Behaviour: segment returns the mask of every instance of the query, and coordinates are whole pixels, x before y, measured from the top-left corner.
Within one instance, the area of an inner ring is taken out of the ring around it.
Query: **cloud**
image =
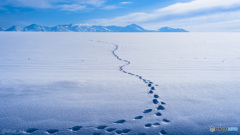
[[[110,6],[105,6],[101,9],[109,10],[113,10],[114,9],[121,8],[117,6],[112,6],[114,5]]]
[[[207,18],[200,24],[199,25],[203,25],[203,23],[214,23],[224,21],[224,20],[220,18],[223,18],[227,17],[228,21],[235,19],[233,18],[235,17],[229,18],[227,16],[228,16],[227,12],[229,12],[233,11],[240,14],[240,10],[237,8],[240,8],[240,0],[221,0],[223,1],[217,0],[195,0],[185,3],[178,3],[162,8],[153,10],[153,11],[148,13],[146,12],[137,12],[129,14],[122,16],[118,16],[110,19],[106,19],[92,20],[92,21],[100,24],[109,25],[125,25],[133,23],[142,24],[153,24],[158,25],[158,27],[165,22],[166,22],[177,25],[180,21],[185,23],[185,25],[183,26],[189,27],[195,25],[192,23],[188,23],[188,21],[184,21],[182,20],[187,20],[192,21],[198,17],[200,17],[199,19]],[[211,18],[210,16],[214,14],[219,15],[221,15],[219,17]],[[227,14],[222,14],[222,13],[226,13]],[[198,24],[197,21],[195,22]],[[197,27],[197,25],[194,26]]]
[[[216,8],[225,9],[234,8],[232,7],[240,6],[240,1],[238,0],[204,0],[196,0],[186,3],[179,3],[163,8],[157,10],[156,12],[165,12],[169,14],[179,14],[188,13],[196,11],[200,11],[216,9]]]
[[[59,8],[62,10],[74,11],[87,9],[88,6],[95,7],[99,7],[103,5],[106,1],[107,0],[2,0],[0,5],[0,9],[7,5],[9,6],[16,7],[21,7],[34,8],[38,9],[39,8],[50,8],[54,9]]]
[[[69,5],[61,5],[58,7],[62,10],[67,11],[77,11],[86,9],[88,7],[81,5],[76,4],[73,4]]]
[[[123,2],[119,3],[124,5],[125,4],[132,4],[132,2]]]
[[[51,8],[53,3],[57,1],[55,0],[5,0],[1,1],[3,6],[5,5],[9,5],[15,7],[23,7],[38,8]]]
[[[79,0],[81,1],[77,0],[80,2],[78,3],[90,5],[98,7],[102,6],[106,1],[107,0]]]

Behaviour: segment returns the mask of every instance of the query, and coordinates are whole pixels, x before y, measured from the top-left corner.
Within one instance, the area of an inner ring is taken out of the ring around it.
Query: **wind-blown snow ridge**
[[[161,111],[165,110],[164,104],[165,105],[167,104],[161,100],[160,102],[159,95],[154,92],[158,89],[156,89],[156,86],[158,86],[151,81],[146,79],[139,75],[124,70],[124,67],[131,64],[131,62],[127,60],[123,59],[116,54],[116,52],[119,48],[119,45],[112,43],[102,41],[98,41],[90,40],[92,42],[96,42],[101,43],[114,45],[115,48],[112,51],[113,56],[120,61],[124,62],[126,63],[120,66],[119,67],[119,71],[132,76],[137,77],[137,78],[145,83],[147,88],[147,93],[151,95],[152,95],[152,104],[157,107],[151,108],[143,108],[142,112],[138,115],[134,116],[135,117],[129,120],[123,119],[117,120],[114,122],[108,124],[92,126],[83,126],[77,125],[68,129],[70,133],[71,132],[76,132],[81,133],[81,129],[85,129],[94,130],[93,135],[101,135],[104,130],[105,133],[126,134],[131,133],[132,129],[129,128],[119,129],[114,125],[117,124],[124,124],[128,122],[135,121],[139,121],[143,119],[147,114],[157,118],[161,117],[162,115]],[[148,128],[159,127],[161,123],[157,122],[152,122],[154,123],[146,123],[141,127],[144,128]],[[58,129],[49,129],[45,131],[45,132],[49,134],[54,134],[60,132],[60,130]],[[23,133],[33,133],[39,130],[40,129],[34,128],[28,128],[30,129],[26,129]],[[168,134],[165,130],[161,129],[162,130],[158,131],[160,135]],[[170,121],[169,119],[163,118],[161,122],[164,123],[169,123]],[[140,135],[146,135],[146,133],[140,132],[136,134]]]

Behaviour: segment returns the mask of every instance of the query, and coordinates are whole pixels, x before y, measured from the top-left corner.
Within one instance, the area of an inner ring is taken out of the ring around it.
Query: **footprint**
[[[164,130],[161,130],[160,133],[163,135],[168,133]]]
[[[149,82],[148,87],[151,87],[151,84]]]
[[[103,126],[98,126],[97,129],[104,129],[108,126],[101,125]]]
[[[125,120],[119,120],[113,123],[121,124],[127,121]]]
[[[170,120],[164,119],[163,118],[163,122],[167,122],[166,123],[170,122]]]
[[[153,91],[151,90],[150,89],[149,94],[153,94]]]
[[[144,117],[142,116],[137,116],[133,119],[142,119]]]
[[[30,128],[25,131],[27,133],[32,133],[38,130],[39,129],[34,128]]]
[[[160,110],[164,110],[165,108],[161,105],[160,105],[155,109]]]
[[[146,111],[145,109],[143,113],[149,113],[153,110],[151,109],[146,109]]]
[[[140,79],[142,79],[141,75],[139,78]]]
[[[157,111],[156,116],[161,116],[162,115],[159,111],[158,113]]]
[[[145,125],[146,128],[149,128],[153,125],[150,123],[146,124]]]
[[[159,96],[155,94],[154,97],[155,98],[159,98]]]
[[[45,130],[48,132],[46,133],[53,134],[59,131],[60,130],[54,129]]]
[[[156,104],[160,103],[159,102],[157,99],[153,99],[153,103]]]
[[[101,135],[101,133],[95,132],[94,131],[93,135]]]
[[[143,81],[144,83],[148,83],[144,78]]]
[[[81,129],[83,127],[81,126],[75,126],[71,128],[69,128],[73,131],[77,131]]]
[[[153,126],[159,126],[161,124],[159,123],[154,123]]]
[[[120,130],[116,130],[115,133],[118,134],[122,134],[122,131]]]
[[[151,87],[151,90],[155,90],[155,88],[153,87]]]
[[[132,130],[130,129],[124,129],[123,128],[122,133],[128,133]]]
[[[110,128],[106,129],[107,132],[111,132],[117,129],[115,128]]]
[[[165,105],[166,103],[165,102],[161,102],[161,104]]]

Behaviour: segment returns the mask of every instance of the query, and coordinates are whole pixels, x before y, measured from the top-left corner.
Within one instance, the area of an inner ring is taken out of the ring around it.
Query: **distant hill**
[[[164,27],[157,30],[149,30],[142,28],[142,27],[135,24],[132,24],[124,27],[118,26],[110,26],[92,25],[80,25],[76,24],[62,25],[58,25],[53,27],[43,26],[35,24],[31,24],[31,25],[21,28],[17,26],[13,26],[5,30],[5,29],[0,27],[0,31],[23,31],[28,32],[26,31],[39,32],[189,32],[183,29],[177,28]]]
[[[20,31],[24,30],[20,27],[16,26],[13,26],[9,28],[4,31]]]
[[[7,30],[5,28],[1,27],[0,26],[0,31],[2,31]]]
[[[49,31],[49,27],[41,26],[36,24],[32,24],[23,28],[23,31]]]
[[[164,27],[162,28],[161,28],[157,31],[160,32],[189,32],[183,29],[177,28]]]

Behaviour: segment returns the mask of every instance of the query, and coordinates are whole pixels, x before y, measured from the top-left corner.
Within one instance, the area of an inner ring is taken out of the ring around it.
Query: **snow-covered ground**
[[[55,132],[55,134],[116,134],[120,133],[135,134],[173,134],[239,134],[239,132],[210,132],[210,127],[240,127],[240,98],[240,42],[239,33],[35,33],[0,32],[0,38],[0,124],[1,134],[14,132],[24,134],[26,131],[33,134],[39,134]]]

